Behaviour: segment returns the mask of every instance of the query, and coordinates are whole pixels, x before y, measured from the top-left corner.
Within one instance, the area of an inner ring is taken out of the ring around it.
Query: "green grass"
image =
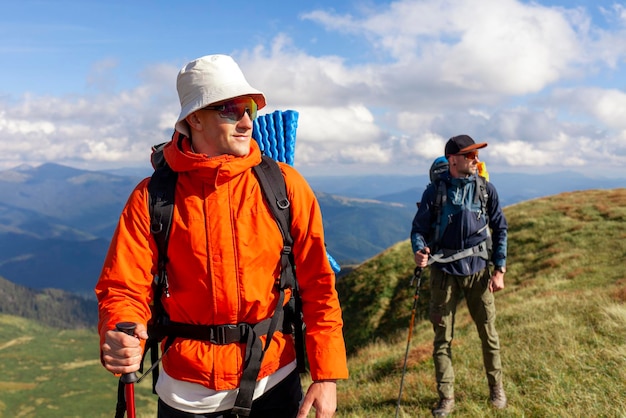
[[[53,418],[88,417],[114,417],[117,391],[117,379],[100,365],[99,357],[98,338],[95,330],[59,330],[39,325],[33,321],[11,316],[0,315],[0,417],[13,418],[40,417]],[[154,398],[151,394],[150,382],[142,382],[137,388],[137,408],[143,412],[137,416],[155,416]],[[150,414],[144,414],[149,410],[154,412]]]
[[[505,278],[506,288],[496,295],[497,327],[501,339],[505,387],[511,405],[504,411],[493,411],[487,402],[488,390],[482,364],[480,345],[474,326],[463,303],[457,313],[453,351],[456,379],[457,417],[626,417],[626,230],[626,189],[568,193],[518,204],[505,209],[509,225],[509,270]],[[407,241],[395,245],[342,278],[338,284],[343,309],[351,378],[338,384],[338,418],[395,417],[413,299],[414,289],[409,286],[413,265],[410,247]],[[103,369],[98,360],[98,339],[95,330],[60,331],[20,318],[0,315],[0,417],[113,417],[118,380]],[[437,399],[432,361],[432,328],[426,318],[429,290],[427,269],[423,275],[416,322],[412,334],[399,417],[427,417]],[[137,387],[138,417],[156,417],[155,399],[148,379]]]

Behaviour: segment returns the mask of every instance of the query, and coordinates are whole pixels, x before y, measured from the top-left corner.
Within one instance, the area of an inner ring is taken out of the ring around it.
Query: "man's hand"
[[[335,412],[337,405],[336,384],[336,380],[325,380],[321,381],[313,382],[308,389],[298,413],[297,418],[306,418],[312,406],[315,408],[315,418],[332,418]]]
[[[104,342],[101,348],[101,356],[104,367],[109,371],[116,374],[124,374],[134,372],[138,370],[140,366],[143,351],[141,345],[140,340],[147,340],[148,336],[145,325],[141,324],[137,324],[134,337],[119,331],[111,330],[106,332]]]
[[[493,273],[489,282],[489,290],[493,293],[498,291],[504,289],[504,273],[500,271],[496,270]]]
[[[415,262],[418,267],[423,268],[427,267],[428,260],[430,253],[430,249],[429,247],[425,247],[421,250],[416,252],[414,256],[415,258]]]

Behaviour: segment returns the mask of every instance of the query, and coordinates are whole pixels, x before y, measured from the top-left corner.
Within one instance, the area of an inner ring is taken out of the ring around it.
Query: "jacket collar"
[[[246,171],[254,166],[259,164],[261,160],[261,154],[259,146],[255,140],[250,141],[250,151],[246,156],[240,157],[227,154],[214,157],[209,157],[205,155],[194,153],[191,149],[191,141],[185,136],[176,131],[170,142],[164,148],[164,155],[167,162],[173,171],[180,173],[187,173],[199,176],[205,178],[214,178],[217,185],[224,183]]]

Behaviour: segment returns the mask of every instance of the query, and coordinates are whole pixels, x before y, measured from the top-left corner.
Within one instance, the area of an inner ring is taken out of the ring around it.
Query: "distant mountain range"
[[[122,175],[105,172],[86,171],[55,164],[45,164],[36,168],[25,166],[0,172],[0,275],[13,282],[34,289],[57,288],[92,297],[95,284],[120,213],[130,193],[140,179],[137,174]],[[308,181],[317,194],[324,219],[328,252],[344,266],[357,264],[408,238],[416,205],[427,182],[427,174],[418,176],[308,177]],[[624,179],[594,179],[572,173],[560,173],[544,176],[505,174],[492,176],[504,205],[565,191],[622,187],[626,183]]]
[[[564,192],[598,189],[609,189],[626,187],[626,178],[612,178],[587,176],[574,172],[559,172],[548,174],[498,173],[492,173],[489,180],[496,186],[502,206],[506,206],[531,199],[553,195]],[[428,173],[421,175],[405,176],[395,175],[329,177],[306,177],[314,190],[347,197],[372,199],[384,202],[392,202],[404,204],[413,212],[425,188],[429,184]]]

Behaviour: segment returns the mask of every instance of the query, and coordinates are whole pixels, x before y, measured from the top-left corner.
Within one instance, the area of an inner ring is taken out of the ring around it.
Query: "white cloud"
[[[169,140],[177,110],[174,94],[164,94],[160,74],[170,72],[168,79],[170,86],[176,73],[173,68],[158,68],[144,73],[145,83],[134,89],[125,91],[108,91],[82,96],[49,97],[26,94],[16,101],[0,102],[0,145],[3,149],[15,151],[0,155],[0,166],[9,167],[23,161],[36,164],[49,161],[88,168],[94,165],[109,166],[149,164],[150,145]]]
[[[436,83],[444,87],[449,84],[460,90],[479,91],[485,89],[502,94],[522,94],[539,91],[571,70],[570,66],[577,63],[581,52],[579,40],[568,14],[536,4],[526,4],[513,0],[479,0],[453,1],[429,0],[425,1],[405,0],[391,3],[389,9],[364,16],[360,19],[348,16],[334,16],[324,12],[313,12],[303,17],[325,25],[329,29],[342,30],[367,36],[381,49],[387,52],[392,59],[411,67],[417,76],[427,71],[435,71],[437,75]]]
[[[398,138],[398,145],[397,147],[398,155],[409,159],[417,157],[425,159],[428,161],[433,160],[442,155],[445,147],[445,144],[448,139],[431,132],[426,132],[419,135],[413,136],[409,136]]]
[[[307,107],[298,107],[299,114],[296,153],[296,164],[324,164],[346,162],[368,162],[374,157],[386,162],[390,156],[379,143],[384,134],[378,128],[371,113],[363,106],[335,107],[337,108]]]
[[[41,121],[10,119],[6,118],[6,112],[2,112],[0,115],[0,130],[6,132],[6,134],[11,136],[16,135],[51,135],[55,130],[55,126],[51,122],[45,121]]]
[[[573,89],[560,89],[555,91],[553,95],[553,99],[558,102],[560,107],[578,115],[587,115],[592,117],[607,127],[619,130],[626,130],[626,92],[615,89],[605,89],[590,87],[584,87]]]
[[[285,107],[295,102],[301,105],[316,106],[326,106],[349,105],[357,102],[372,86],[374,81],[369,73],[358,68],[346,66],[343,58],[336,56],[328,56],[316,57],[309,55],[292,45],[292,41],[284,35],[280,35],[273,39],[270,50],[260,46],[249,52],[245,51],[237,56],[239,62],[250,83],[254,86],[258,86],[266,95],[269,103],[277,107]]]

